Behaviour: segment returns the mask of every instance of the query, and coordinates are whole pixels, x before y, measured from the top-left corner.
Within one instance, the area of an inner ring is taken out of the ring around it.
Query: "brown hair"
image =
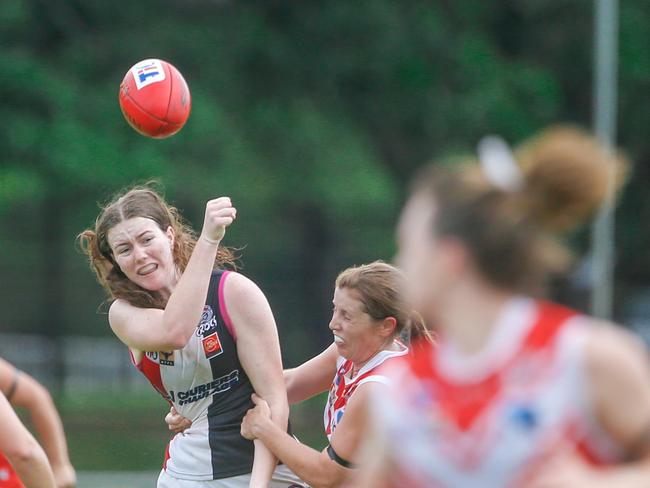
[[[376,261],[369,264],[348,268],[340,273],[336,279],[335,286],[340,289],[345,288],[356,290],[360,295],[366,313],[376,320],[382,320],[389,317],[395,318],[396,322],[394,337],[401,336],[411,341],[418,339],[434,342],[432,336],[426,327],[422,318],[418,313],[414,311],[406,297],[405,278],[402,272],[395,267],[381,261]]]
[[[414,193],[429,193],[436,203],[435,234],[441,236],[452,236],[461,240],[468,248],[479,271],[494,285],[515,291],[536,294],[542,290],[549,277],[565,270],[570,262],[568,250],[557,240],[559,233],[573,229],[587,219],[606,199],[609,175],[616,175],[616,187],[620,187],[625,178],[628,163],[621,155],[607,150],[587,133],[574,127],[559,126],[548,129],[523,144],[514,154],[524,179],[524,187],[516,191],[505,191],[492,184],[475,161],[454,168],[428,167],[419,175],[414,186]]]
[[[149,291],[137,285],[128,279],[116,264],[107,239],[108,231],[122,221],[136,217],[144,217],[153,220],[163,232],[170,226],[175,232],[174,246],[172,251],[174,261],[181,274],[185,269],[196,243],[196,234],[183,219],[176,208],[166,203],[160,194],[153,187],[153,182],[142,186],[137,186],[118,193],[111,202],[104,206],[96,220],[94,228],[85,230],[77,236],[78,243],[89,259],[98,281],[112,299],[122,298],[137,307],[165,308],[166,300],[156,292]],[[219,246],[214,268],[224,266],[235,267],[233,251]]]

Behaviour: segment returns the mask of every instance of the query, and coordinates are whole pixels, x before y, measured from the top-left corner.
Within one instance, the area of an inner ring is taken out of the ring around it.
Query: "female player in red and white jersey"
[[[133,361],[160,394],[182,415],[193,422],[185,433],[176,435],[169,444],[157,487],[272,488],[304,486],[285,466],[276,467],[278,461],[260,441],[252,442],[240,436],[239,426],[246,411],[252,407],[251,394],[255,392],[268,398],[274,421],[283,430],[287,429],[288,410],[277,331],[271,310],[263,293],[252,281],[237,273],[221,270],[222,265],[232,262],[232,255],[219,245],[227,228],[236,217],[236,211],[227,196],[207,202],[202,231],[198,239],[180,217],[177,210],[169,205],[151,187],[140,187],[123,192],[102,210],[93,229],[84,231],[79,237],[98,279],[113,300],[109,312],[109,323],[116,336],[129,348]]]
[[[623,159],[600,146],[591,136],[571,127],[550,128],[521,147],[514,156],[499,138],[485,139],[479,147],[479,162],[448,168],[433,166],[420,175],[398,225],[399,260],[411,282],[417,307],[439,333],[439,346],[394,363],[386,374],[392,379],[388,393],[371,401],[373,420],[367,469],[355,487],[538,487],[650,487],[650,369],[643,345],[619,327],[536,298],[547,278],[567,265],[567,254],[556,239],[560,232],[572,229],[604,200],[609,175],[624,167]]]
[[[300,443],[278,428],[272,421],[267,403],[261,398],[255,398],[256,407],[247,413],[242,424],[242,432],[246,437],[259,439],[303,480],[315,488],[342,486],[359,460],[357,450],[363,436],[366,423],[364,406],[371,391],[379,384],[385,383],[386,379],[378,370],[396,359],[407,355],[409,350],[400,339],[401,335],[419,336],[431,340],[428,332],[406,298],[403,274],[393,266],[379,261],[362,266],[349,268],[340,273],[337,279],[333,299],[333,312],[329,327],[334,336],[334,343],[319,355],[299,366],[284,373],[290,403],[297,403],[325,391],[330,390],[324,412],[324,427],[330,445],[320,452]]]

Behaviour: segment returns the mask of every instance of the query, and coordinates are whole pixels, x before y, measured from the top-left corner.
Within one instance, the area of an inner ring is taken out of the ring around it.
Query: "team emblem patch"
[[[137,89],[139,90],[151,84],[165,80],[165,71],[160,61],[156,59],[147,59],[135,65],[131,69]]]
[[[218,334],[216,332],[202,339],[203,348],[207,359],[220,355],[223,351]]]
[[[170,351],[151,351],[145,353],[148,358],[152,361],[160,365],[174,366],[174,350]]]
[[[174,364],[174,352],[173,350],[171,351],[160,351],[159,354],[159,364],[162,365],[173,366]]]

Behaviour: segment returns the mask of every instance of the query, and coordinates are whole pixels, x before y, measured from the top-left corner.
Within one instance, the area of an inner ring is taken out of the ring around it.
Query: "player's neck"
[[[512,294],[478,283],[465,283],[448,295],[446,302],[441,308],[439,316],[440,327],[444,340],[451,343],[462,355],[474,355],[481,351],[487,344],[496,325],[506,303],[512,298]]]

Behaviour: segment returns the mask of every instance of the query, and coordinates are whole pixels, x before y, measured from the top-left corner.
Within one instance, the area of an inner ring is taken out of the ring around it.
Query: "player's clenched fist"
[[[230,225],[236,217],[237,210],[233,206],[229,197],[221,197],[207,202],[204,222],[201,234],[201,238],[213,244],[218,244],[224,236],[226,227]]]

